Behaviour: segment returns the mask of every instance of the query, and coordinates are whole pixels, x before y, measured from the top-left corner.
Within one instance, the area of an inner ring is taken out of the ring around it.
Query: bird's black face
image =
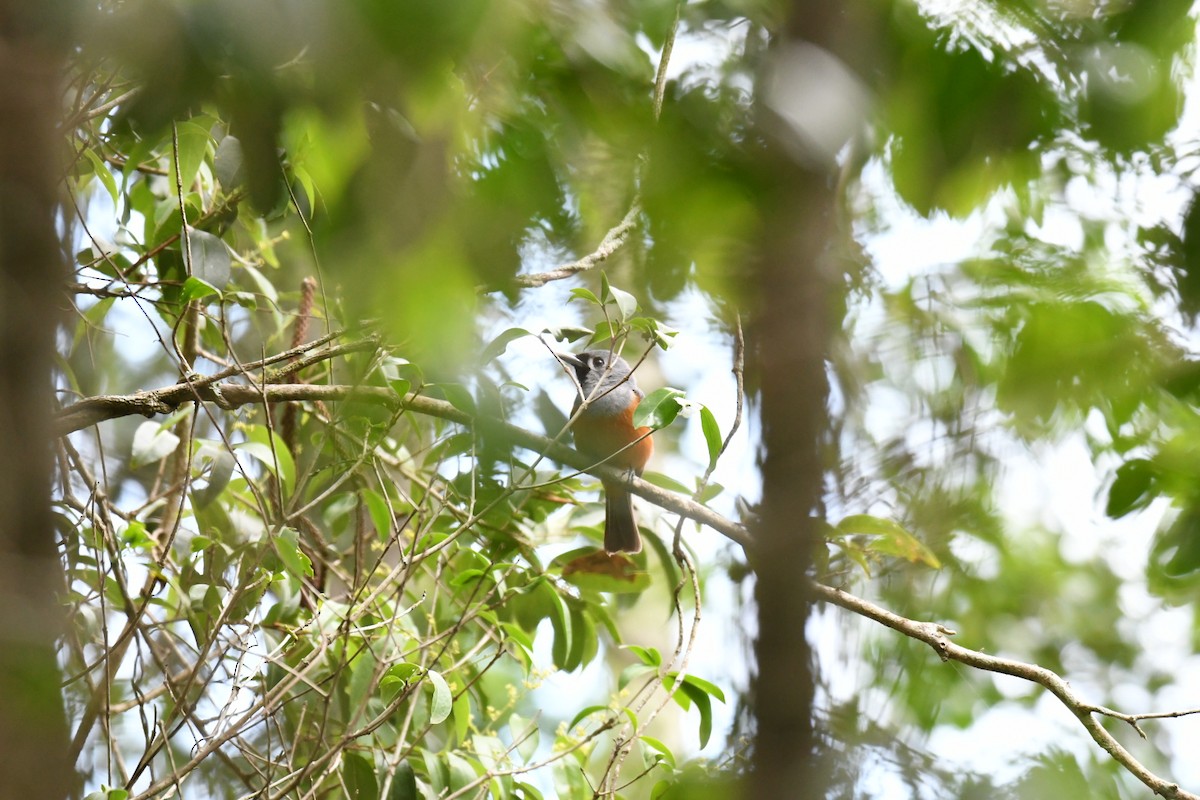
[[[578,355],[578,362],[574,367],[576,376],[582,384],[589,373],[602,374],[605,370],[608,364],[608,352],[603,353],[596,351],[586,351]]]

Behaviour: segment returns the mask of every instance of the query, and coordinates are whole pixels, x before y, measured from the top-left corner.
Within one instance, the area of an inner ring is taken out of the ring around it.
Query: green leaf
[[[557,592],[552,590],[547,593],[550,600],[550,618],[553,630],[552,655],[552,662],[560,669],[565,669],[570,649],[570,632],[568,619],[564,605]]]
[[[296,476],[294,463],[290,450],[278,434],[261,425],[249,426],[247,432],[248,441],[235,445],[235,449],[244,451],[258,460],[280,480],[288,494],[294,489]]]
[[[1113,519],[1118,519],[1136,510],[1146,507],[1156,496],[1152,490],[1156,480],[1156,471],[1152,463],[1144,459],[1132,459],[1119,467],[1109,492],[1106,508],[1106,515]]]
[[[937,570],[942,566],[936,555],[904,528],[893,521],[867,515],[852,515],[840,521],[836,527],[837,532],[851,534],[861,534],[880,538],[870,544],[869,549],[883,554],[904,558],[915,563],[923,563]]]
[[[682,409],[680,399],[684,397],[684,392],[678,389],[664,387],[653,392],[643,398],[635,410],[632,424],[636,427],[649,426],[657,430],[670,425],[679,414]]]
[[[180,295],[180,302],[185,304],[193,300],[198,300],[207,297],[220,294],[219,290],[204,280],[193,276],[187,278],[184,283]]]
[[[709,457],[708,469],[715,468],[722,446],[722,438],[720,428],[711,410],[706,406],[701,406],[700,413],[701,426],[707,445]]]
[[[654,647],[644,647],[637,645],[624,645],[623,648],[633,653],[646,665],[656,669],[662,666],[662,657],[660,652]]]
[[[631,294],[611,286],[609,288],[613,300],[618,308],[620,320],[624,322],[636,313],[638,306],[637,299]]]
[[[192,488],[192,501],[197,509],[203,509],[219,497],[231,480],[236,464],[235,460],[225,447],[207,441],[200,444],[193,459],[194,464],[199,462],[201,470],[208,461],[207,484],[202,488]]]
[[[178,140],[178,161],[179,175],[184,192],[188,192],[204,159],[211,140],[209,129],[190,121],[177,124]],[[173,172],[170,183],[174,189],[175,183],[175,176]]]
[[[391,537],[392,518],[385,498],[377,492],[368,488],[360,489],[360,495],[367,509],[380,541],[386,541]]]
[[[107,165],[99,157],[92,149],[88,148],[83,150],[84,154],[92,164],[94,173],[104,186],[108,192],[115,208],[118,204],[118,188],[115,179]]]
[[[533,336],[530,332],[522,328],[509,328],[493,339],[483,350],[480,357],[480,364],[487,364],[504,353],[511,342],[524,337]]]
[[[543,795],[536,787],[524,782],[517,782],[516,787],[522,794],[523,800],[545,800]]]
[[[435,388],[442,393],[446,400],[457,409],[473,416],[477,412],[475,401],[467,387],[457,383],[440,383],[438,384],[430,384],[430,388]]]
[[[676,759],[672,750],[659,740],[653,737],[643,735],[638,738],[642,743],[661,754],[666,762],[672,767],[676,767]]]
[[[131,456],[131,467],[138,468],[147,464],[158,462],[175,451],[180,443],[180,438],[170,431],[164,428],[164,423],[152,421],[147,421],[140,424],[136,430],[133,438]]]
[[[398,764],[392,779],[388,800],[418,800],[419,796],[414,771],[407,759]]]
[[[595,305],[600,306],[601,302],[593,292],[585,288],[578,287],[571,289],[570,294],[572,299],[577,298],[585,300]],[[560,338],[558,335],[555,335],[556,340]],[[587,332],[590,336],[591,331]],[[565,336],[561,338],[570,338]],[[571,342],[576,339],[570,339]]]
[[[286,571],[295,578],[310,578],[314,575],[310,559],[299,549],[299,535],[297,531],[291,528],[284,527],[271,537],[272,544]]]
[[[342,780],[347,792],[345,796],[351,800],[376,800],[379,795],[379,788],[375,773],[374,764],[361,755],[355,752],[344,752],[342,756]]]
[[[684,676],[684,682],[692,685],[709,695],[716,698],[723,704],[727,702],[723,690],[715,684],[694,675],[689,674]],[[669,676],[671,683],[677,678],[678,673],[670,673]]]
[[[456,740],[461,743],[466,742],[470,727],[471,718],[470,703],[470,695],[469,691],[463,691],[454,699],[452,711]]]
[[[439,724],[450,716],[452,709],[452,694],[446,681],[439,672],[429,669],[426,673],[433,688],[433,695],[430,710],[430,723]]]
[[[231,272],[231,257],[229,249],[222,239],[210,233],[189,227],[189,242],[192,261],[191,277],[197,278],[218,290],[224,289],[229,283]]]
[[[568,730],[574,729],[579,724],[586,718],[598,713],[605,714],[610,710],[608,706],[600,705],[590,705],[579,711],[571,721],[568,726]]]
[[[677,703],[687,711],[691,703],[695,705],[700,714],[699,736],[701,749],[706,746],[712,732],[712,713],[711,698],[708,692],[685,679],[683,683],[678,685],[677,690],[673,696]]]
[[[511,714],[508,722],[511,739],[515,744],[518,754],[527,761],[533,758],[537,751],[540,738],[540,731],[536,719],[532,720],[517,714]]]
[[[647,472],[642,475],[643,479],[654,485],[664,489],[686,495],[690,495],[692,491],[682,483],[662,473],[654,472]]]
[[[594,333],[591,329],[576,326],[546,327],[542,332],[549,335],[556,341],[562,341],[573,342],[590,337]],[[587,292],[591,301],[599,303],[594,296],[589,292]],[[575,290],[571,290],[573,295]],[[581,290],[585,292],[588,290]]]
[[[244,178],[243,161],[243,152],[240,140],[233,136],[227,135],[222,138],[215,151],[213,162],[213,172],[221,187],[227,194],[243,183]]]

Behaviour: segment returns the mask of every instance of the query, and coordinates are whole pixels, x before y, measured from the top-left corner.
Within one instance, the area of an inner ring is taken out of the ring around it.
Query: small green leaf
[[[718,699],[722,704],[726,703],[726,699],[723,690],[715,684],[694,675],[689,674],[684,676],[684,682],[692,685],[709,695]],[[678,673],[672,673],[670,676],[673,681],[677,677]]]
[[[177,124],[178,142],[178,159],[179,177],[185,192],[189,191],[206,154],[211,139],[210,130],[192,121]],[[175,185],[174,174],[172,174],[171,187]]]
[[[527,761],[533,758],[536,753],[540,739],[540,732],[536,718],[532,720],[517,714],[512,714],[509,719],[509,727],[511,738],[515,744],[518,754]]]
[[[452,710],[456,740],[461,743],[466,741],[469,732],[471,719],[470,702],[470,693],[464,690],[454,699]]]
[[[374,490],[368,488],[360,490],[360,494],[380,540],[387,541],[391,535],[392,517],[384,497]]]
[[[398,765],[392,777],[392,782],[388,800],[418,800],[419,797],[414,770],[408,760],[404,760]]]
[[[593,292],[585,288],[578,287],[571,289],[570,294],[572,299],[577,298],[582,299],[598,306],[602,304]],[[554,336],[557,340],[560,337]]]
[[[446,681],[439,672],[429,669],[426,673],[433,688],[433,695],[430,710],[430,723],[439,724],[450,716],[452,709],[452,694]]]
[[[1109,493],[1106,508],[1106,514],[1109,518],[1118,519],[1149,504],[1155,495],[1152,489],[1155,483],[1156,473],[1153,464],[1145,459],[1132,459],[1119,467]]]
[[[243,150],[240,142],[237,138],[230,135],[225,135],[215,149],[213,164],[214,174],[224,191],[229,193],[243,182],[244,177],[243,162]]]
[[[442,383],[434,385],[443,395],[448,402],[457,409],[471,415],[476,413],[475,401],[468,389],[461,384],[453,383]]]
[[[248,427],[247,436],[249,441],[235,445],[235,449],[243,450],[257,459],[279,478],[285,490],[290,493],[295,485],[295,467],[291,452],[278,434],[261,425]]]
[[[509,328],[493,339],[483,350],[480,357],[480,364],[487,364],[504,353],[511,342],[527,336],[533,336],[530,332],[522,328]]]
[[[346,792],[345,796],[351,800],[377,800],[379,788],[375,773],[374,764],[358,753],[352,752],[344,752],[342,756],[342,777]]]
[[[714,415],[707,406],[701,406],[700,413],[701,426],[706,441],[709,457],[709,470],[715,468],[722,446],[722,438],[720,429]]]
[[[586,707],[578,712],[568,725],[568,730],[573,729],[585,719],[595,714],[606,714],[609,710],[608,706],[600,705],[592,705]]]
[[[618,309],[620,320],[624,321],[630,318],[638,310],[638,304],[636,298],[631,294],[617,288],[610,286],[611,295]]]
[[[904,558],[915,563],[923,563],[935,569],[940,569],[941,565],[940,561],[934,553],[914,536],[894,521],[868,515],[852,515],[841,520],[836,527],[837,532],[852,534],[860,534],[877,537],[867,549],[883,554]]]
[[[563,326],[561,327],[545,328],[542,332],[549,335],[556,341],[562,341],[573,342],[590,337],[594,333],[591,329],[575,326]],[[593,295],[588,291],[591,300],[598,303]]]
[[[274,549],[287,572],[295,578],[310,578],[314,575],[310,559],[299,549],[299,534],[295,529],[284,527],[274,535],[271,538]]]
[[[207,297],[219,294],[219,291],[213,286],[204,280],[197,277],[193,276],[187,278],[184,283],[180,295],[180,303],[185,304],[193,300],[198,300]]]
[[[106,164],[104,164],[94,150],[90,148],[86,148],[82,151],[92,164],[94,173],[107,190],[112,200],[114,207],[118,206],[118,188],[114,177]]]
[[[692,491],[688,489],[685,485],[664,474],[656,472],[647,472],[642,475],[643,479],[652,484],[664,489],[686,495],[690,495]]]
[[[553,631],[552,654],[552,661],[557,668],[563,669],[567,661],[570,650],[570,630],[566,610],[562,601],[557,592],[551,591],[546,593],[550,600],[550,617]]]
[[[654,668],[658,668],[662,666],[662,658],[661,654],[656,648],[650,647],[649,648],[636,645],[624,645],[623,648],[628,650],[634,654],[646,665]]]
[[[231,256],[228,247],[219,237],[207,232],[189,228],[189,239],[192,262],[191,276],[199,279],[219,290],[225,288],[229,283],[231,272]]]
[[[706,746],[712,732],[712,714],[711,697],[707,692],[685,679],[673,696],[679,705],[687,711],[693,702],[700,713],[699,739],[701,748]]]
[[[721,494],[725,488],[722,484],[714,482],[710,482],[702,488],[696,498],[699,503],[706,504]]]
[[[199,444],[192,462],[199,465],[198,469],[203,470],[207,465],[207,484],[201,488],[192,490],[192,501],[198,510],[205,508],[220,496],[231,479],[236,465],[235,459],[223,445],[219,446],[211,442],[206,441]]]
[[[170,431],[165,429],[162,423],[147,420],[138,426],[133,437],[131,457],[131,466],[135,469],[144,465],[157,462],[174,452],[180,443],[180,438]]]
[[[543,795],[536,787],[524,782],[517,782],[516,787],[522,794],[522,800],[545,800]]]
[[[673,767],[676,765],[676,759],[673,752],[664,743],[657,739],[649,736],[642,735],[638,738],[642,743],[661,754],[669,765]]]
[[[682,409],[680,399],[684,397],[684,392],[678,389],[664,387],[653,392],[643,398],[634,412],[633,423],[635,427],[649,426],[657,430],[670,425],[679,414]]]

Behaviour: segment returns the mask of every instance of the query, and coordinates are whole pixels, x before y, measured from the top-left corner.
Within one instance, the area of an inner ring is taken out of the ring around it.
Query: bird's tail
[[[606,515],[604,533],[604,546],[606,551],[610,553],[624,552],[629,553],[641,552],[642,545],[634,513],[632,496],[623,486],[605,483]]]

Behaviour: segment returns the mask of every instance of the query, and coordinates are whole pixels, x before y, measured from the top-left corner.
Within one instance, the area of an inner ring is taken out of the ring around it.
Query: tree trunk
[[[73,766],[67,759],[67,734],[54,643],[63,619],[55,594],[62,585],[49,504],[51,467],[50,426],[55,337],[65,265],[56,230],[59,134],[54,126],[59,99],[60,64],[54,37],[36,29],[29,3],[0,3],[0,106],[6,118],[0,128],[0,698],[0,786],[6,798],[63,798],[73,785]]]

